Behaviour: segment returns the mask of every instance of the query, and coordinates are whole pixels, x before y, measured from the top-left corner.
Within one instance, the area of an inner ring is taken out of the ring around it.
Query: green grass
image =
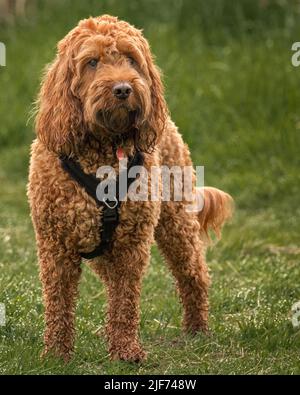
[[[13,25],[0,25],[0,40],[7,45],[7,67],[0,69],[0,97],[1,113],[0,148],[0,302],[6,303],[7,325],[0,328],[0,374],[15,374],[169,374],[214,374],[300,374],[300,331],[293,329],[290,321],[292,304],[300,299],[299,196],[300,192],[299,157],[300,136],[299,91],[300,70],[291,66],[291,44],[300,40],[299,9],[294,1],[272,1],[267,9],[258,8],[256,0],[237,1],[215,0],[210,2],[186,0],[102,1],[54,1],[49,2],[37,1],[28,19],[19,20]],[[194,338],[183,336],[180,329],[181,309],[170,274],[154,247],[150,266],[143,285],[141,336],[149,354],[147,362],[141,365],[109,362],[103,338],[95,333],[104,325],[105,297],[103,287],[88,269],[84,268],[77,311],[76,355],[68,366],[52,359],[40,360],[39,355],[42,349],[43,311],[33,231],[25,195],[30,141],[33,137],[32,122],[27,123],[28,115],[36,94],[42,67],[53,58],[56,43],[80,18],[105,12],[118,15],[143,28],[165,76],[166,95],[172,115],[190,146],[195,164],[205,166],[205,183],[230,191],[236,202],[236,213],[232,222],[225,229],[222,241],[207,254],[212,277],[210,326],[212,332],[210,337],[198,336]]]

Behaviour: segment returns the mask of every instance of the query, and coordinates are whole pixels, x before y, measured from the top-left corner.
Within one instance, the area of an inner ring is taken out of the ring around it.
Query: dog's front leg
[[[80,262],[80,258],[74,254],[70,253],[62,246],[56,244],[52,245],[48,241],[39,245],[40,278],[42,282],[43,290],[43,296],[45,308],[45,327],[44,338],[45,348],[43,354],[52,353],[56,356],[63,358],[64,361],[68,361],[71,355],[73,349],[74,337],[74,312],[79,279],[81,271],[79,266]]]
[[[141,346],[139,341],[138,334],[140,318],[140,297],[142,276],[150,255],[150,245],[135,246],[132,248],[124,248],[118,249],[119,253],[115,255],[110,261],[105,263],[106,267],[106,275],[105,281],[108,294],[108,313],[106,331],[111,359],[138,362],[144,359],[146,355]]]

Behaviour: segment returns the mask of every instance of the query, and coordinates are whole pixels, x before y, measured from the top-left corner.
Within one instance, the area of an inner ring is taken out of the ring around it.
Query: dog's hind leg
[[[192,333],[199,331],[207,332],[208,326],[208,297],[209,277],[204,255],[204,245],[200,238],[200,224],[195,215],[186,211],[185,206],[182,202],[163,202],[161,210],[161,217],[155,233],[155,238],[159,248],[176,280],[184,311],[184,315],[183,324],[186,331]]]
[[[229,218],[231,212],[230,205],[232,200],[230,196],[222,191],[212,188],[196,188],[197,202],[204,198],[204,208],[196,213],[187,212],[187,202],[181,201],[163,201],[161,207],[161,215],[155,234],[156,242],[175,278],[177,283],[184,310],[184,327],[188,332],[206,331],[208,314],[208,295],[209,277],[205,259],[205,244],[209,241],[208,230],[212,229],[219,237],[221,228],[225,220]],[[193,167],[188,147],[184,143],[181,136],[173,122],[169,121],[167,125],[167,130],[161,142],[161,163],[167,167],[180,166],[182,170],[186,166]],[[174,192],[175,181],[171,185],[171,192]],[[191,181],[196,184],[195,176]]]
[[[208,230],[212,229],[220,238],[220,233],[224,223],[231,216],[232,210],[232,200],[231,196],[224,192],[215,188],[207,187],[196,189],[197,201],[204,199],[202,210],[195,213],[189,212],[185,203],[171,201],[162,203],[161,212],[161,216],[155,234],[156,241],[160,250],[165,258],[168,265],[176,279],[180,295],[184,309],[184,326],[187,331],[194,332],[201,330],[205,332],[207,329],[209,276],[205,260],[205,253],[206,245],[209,240]]]

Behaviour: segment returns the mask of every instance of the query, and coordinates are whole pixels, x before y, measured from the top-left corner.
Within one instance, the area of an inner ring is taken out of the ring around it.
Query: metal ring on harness
[[[117,198],[116,197],[112,198],[115,200],[112,201],[107,198],[103,198],[103,202],[108,208],[113,209],[117,207],[118,203],[119,203]],[[114,204],[109,204],[112,203]]]

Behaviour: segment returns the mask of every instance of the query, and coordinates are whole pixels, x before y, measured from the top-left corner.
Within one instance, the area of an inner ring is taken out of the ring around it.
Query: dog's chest
[[[87,194],[82,186],[72,179],[71,183],[76,192],[69,207],[67,220],[71,226],[74,237],[73,238],[80,253],[92,252],[99,244],[101,240],[101,230],[103,227],[103,211],[104,205],[99,205],[92,197]],[[125,201],[121,202],[118,210],[119,216],[117,227],[113,235],[112,240],[122,233],[131,234],[137,234],[139,229],[143,229],[146,223],[152,224],[150,218],[153,218],[153,224],[157,222],[158,214],[154,206],[157,206],[157,203],[153,205],[152,201],[138,201],[134,202],[126,197]],[[86,174],[92,174],[101,173],[101,169],[105,168],[104,173],[114,172],[114,176],[117,180],[122,168],[117,157],[116,161],[115,157],[106,158],[101,158],[95,163],[88,163],[88,160],[80,162]],[[144,169],[147,171],[149,164],[146,160]]]
[[[73,239],[79,252],[89,252],[95,248],[100,242],[100,237],[103,215],[103,206],[94,198],[89,195],[83,185],[80,185],[78,181],[68,177],[68,186],[75,190],[68,205],[67,215],[66,219],[73,235]],[[80,165],[85,174],[88,175],[98,176],[104,168],[105,169],[101,174],[113,172],[118,175],[118,164],[114,155],[111,151],[105,154],[90,152],[89,154],[79,160]],[[97,183],[94,189],[96,194]],[[101,178],[99,178],[99,185],[101,181]]]

